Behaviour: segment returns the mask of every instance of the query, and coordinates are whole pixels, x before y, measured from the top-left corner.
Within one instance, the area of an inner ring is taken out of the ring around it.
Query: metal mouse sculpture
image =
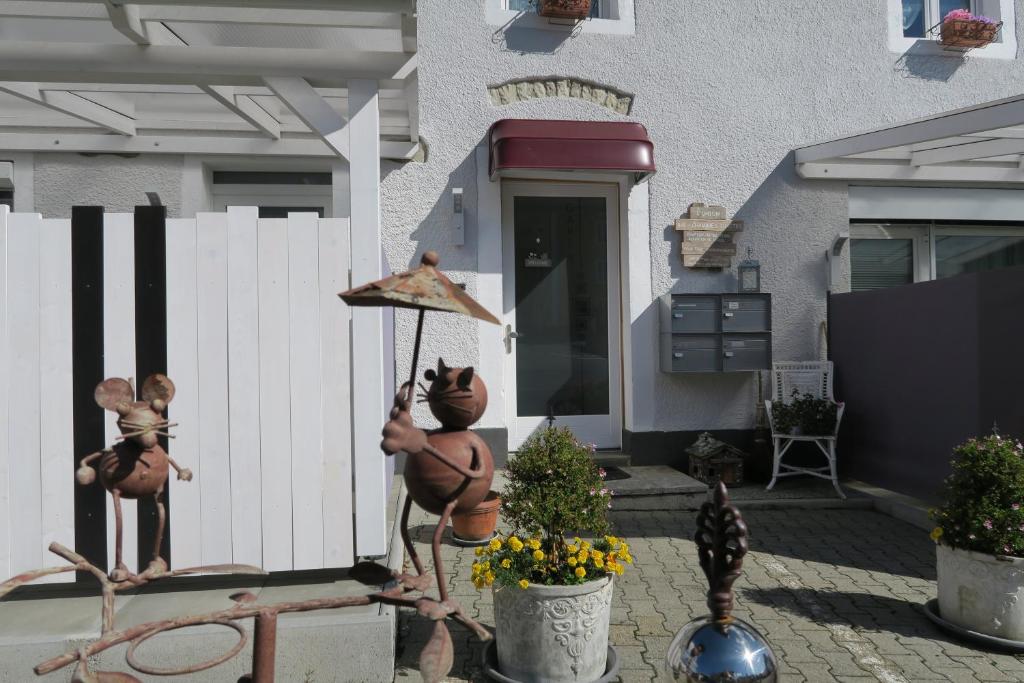
[[[408,534],[408,518],[413,501],[429,513],[441,515],[433,537],[432,552],[441,602],[449,601],[440,552],[441,539],[452,512],[470,510],[483,501],[489,491],[494,472],[493,454],[482,438],[467,428],[480,419],[487,405],[487,389],[473,368],[449,368],[439,358],[437,370],[427,370],[423,377],[432,384],[428,387],[420,386],[423,391],[422,400],[427,402],[432,413],[442,425],[440,429],[427,432],[415,427],[410,413],[412,386],[407,382],[398,393],[390,417],[383,430],[382,450],[389,455],[404,451],[408,456],[405,466],[404,477],[409,496],[406,501],[401,522],[401,535],[419,576],[425,576],[425,571]]]
[[[169,566],[159,554],[167,516],[161,498],[168,478],[169,466],[175,468],[178,480],[189,481],[192,477],[191,471],[178,465],[158,443],[158,435],[173,438],[166,430],[177,425],[169,423],[162,415],[175,393],[173,381],[161,374],[152,374],[143,383],[140,400],[135,400],[135,391],[130,381],[120,378],[107,378],[95,388],[94,399],[99,406],[118,415],[119,443],[84,457],[76,474],[78,484],[88,485],[94,482],[98,473],[100,482],[112,496],[116,521],[115,552],[115,567],[110,573],[111,581],[124,582],[133,576],[122,559],[122,526],[121,499],[136,499],[152,496],[157,506],[158,522],[153,548],[153,557],[145,573],[155,576],[166,572]]]

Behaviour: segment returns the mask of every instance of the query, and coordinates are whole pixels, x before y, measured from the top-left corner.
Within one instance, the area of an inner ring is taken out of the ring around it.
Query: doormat
[[[603,468],[605,471],[604,481],[614,481],[628,479],[632,476],[620,468],[615,466],[608,466]]]

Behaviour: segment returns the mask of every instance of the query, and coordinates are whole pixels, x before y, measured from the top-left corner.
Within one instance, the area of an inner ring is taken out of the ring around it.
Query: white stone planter
[[[601,678],[605,675],[611,602],[614,583],[610,576],[575,586],[544,586],[531,584],[526,590],[515,587],[505,587],[494,590],[493,595],[499,670],[504,676],[526,683],[590,682]]]
[[[943,544],[937,544],[938,605],[941,618],[967,630],[1008,640],[1024,641],[1024,559],[998,556],[952,548]]]

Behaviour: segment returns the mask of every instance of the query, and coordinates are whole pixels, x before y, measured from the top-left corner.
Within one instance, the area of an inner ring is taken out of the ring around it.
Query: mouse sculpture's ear
[[[97,385],[94,394],[94,399],[99,406],[109,411],[118,412],[119,405],[130,405],[134,400],[134,391],[131,385],[127,380],[120,378],[109,378]]]
[[[474,367],[467,367],[460,372],[457,378],[457,386],[461,389],[465,390],[470,387],[474,374]]]
[[[154,373],[147,378],[143,384],[141,394],[143,400],[149,403],[159,400],[165,405],[171,401],[175,394],[175,384],[166,376],[159,373]]]
[[[429,369],[424,372],[424,378],[428,381],[433,382],[437,377],[437,373],[433,369]]]

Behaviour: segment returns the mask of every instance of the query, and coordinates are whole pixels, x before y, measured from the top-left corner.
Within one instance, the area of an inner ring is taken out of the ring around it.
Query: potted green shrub
[[[773,431],[778,434],[808,435],[815,436],[832,435],[835,431],[837,421],[839,404],[829,400],[817,398],[807,392],[802,396],[794,389],[791,400],[787,403],[772,404]]]
[[[945,481],[941,506],[931,512],[936,525],[930,536],[937,544],[938,606],[941,618],[968,630],[1013,641],[1024,641],[1024,444],[996,434],[980,439],[972,439],[955,449],[951,475]]]
[[[984,16],[976,15],[965,9],[957,9],[949,12],[943,19],[940,29],[940,41],[942,45],[960,48],[974,48],[983,47],[995,41],[998,32],[1003,23]]]
[[[605,677],[613,578],[633,561],[627,542],[610,535],[607,514],[611,504],[611,492],[604,486],[603,473],[592,461],[590,448],[581,444],[567,428],[547,428],[531,436],[506,467],[507,484],[502,493],[502,517],[514,533],[491,541],[489,546],[478,548],[472,577],[477,589],[492,588],[499,673],[516,681],[595,681]],[[578,537],[567,538],[567,533],[593,533],[593,543]]]

